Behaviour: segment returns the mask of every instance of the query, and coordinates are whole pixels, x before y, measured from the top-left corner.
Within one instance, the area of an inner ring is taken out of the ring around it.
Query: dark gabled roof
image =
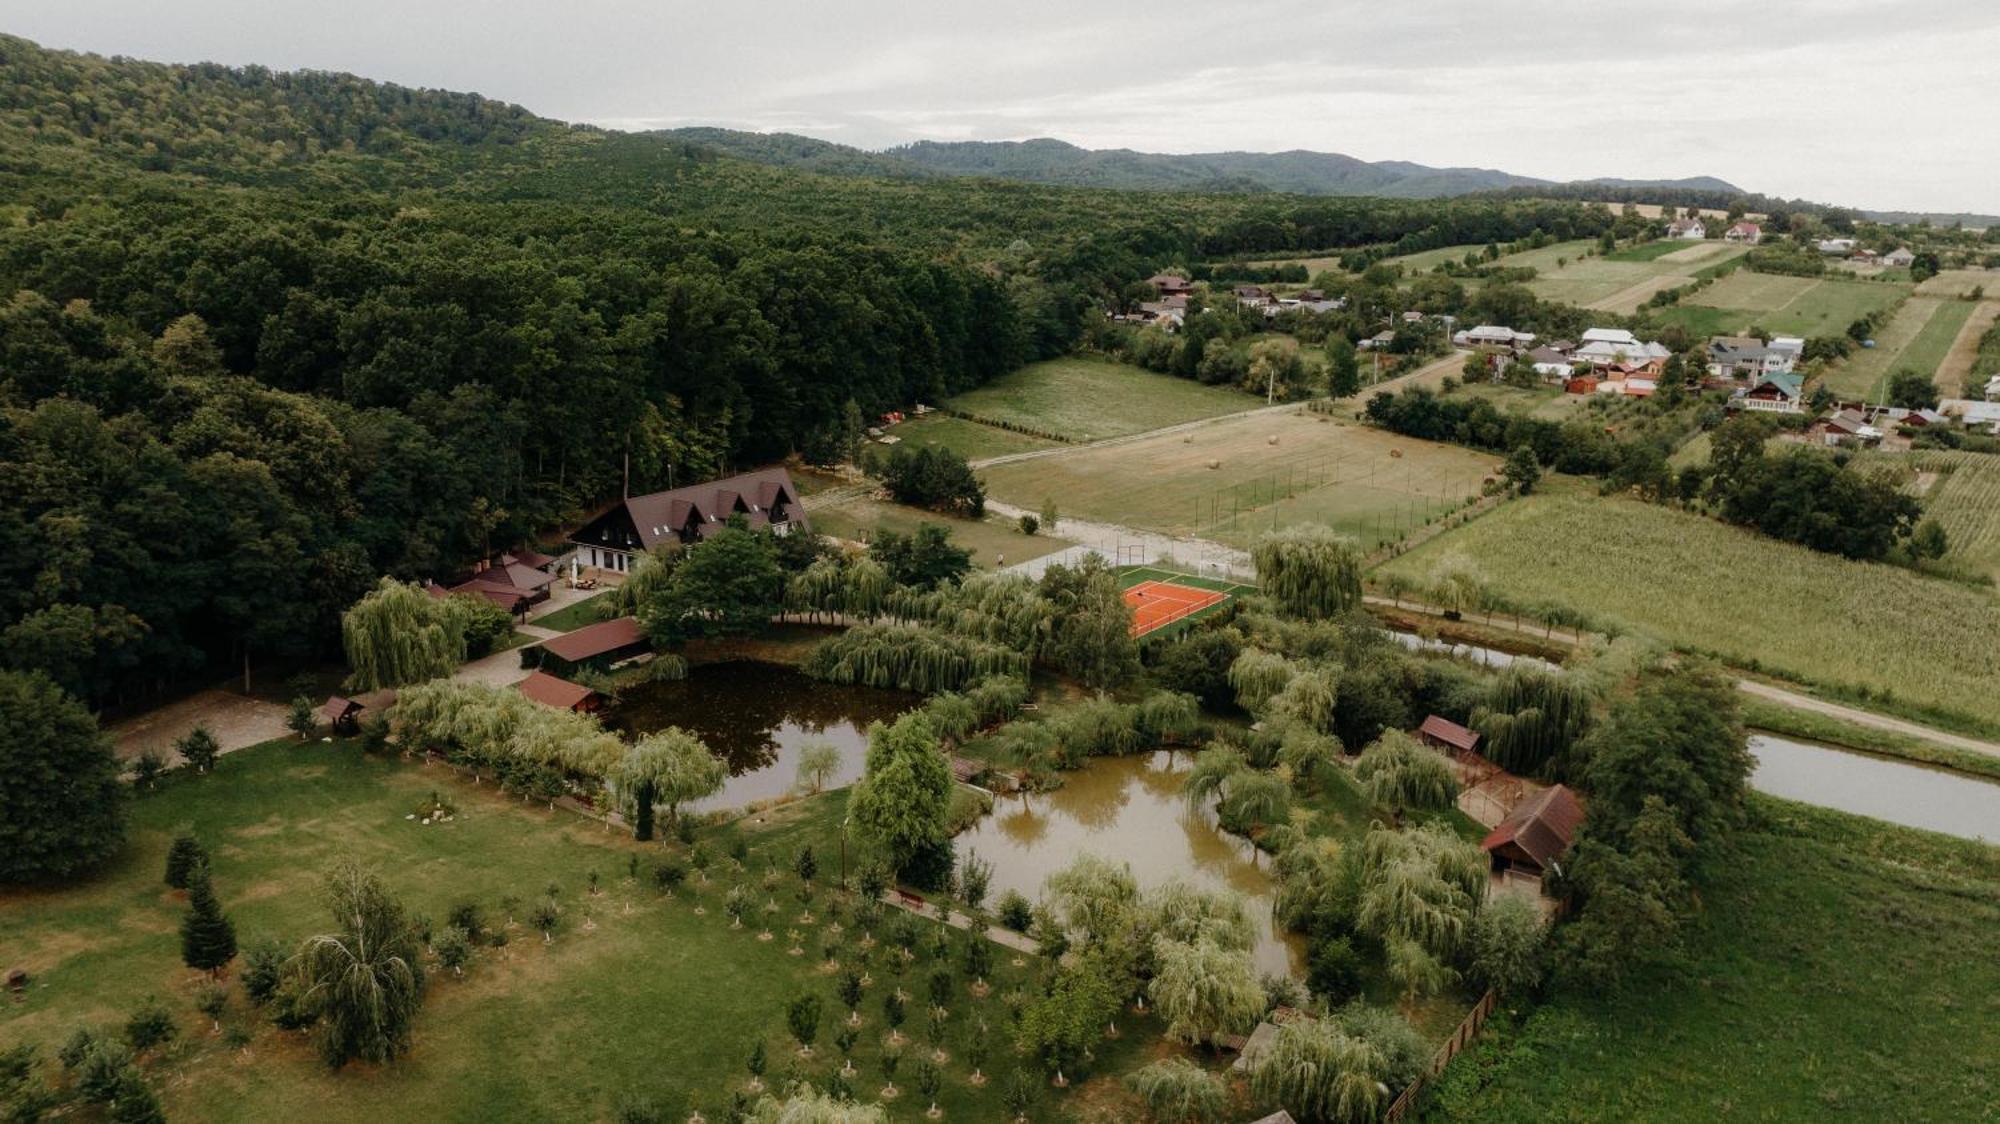
[[[726,524],[732,514],[742,514],[752,527],[767,526],[770,509],[782,502],[790,507],[786,521],[803,529],[808,526],[798,492],[785,469],[779,466],[701,484],[629,498],[622,503],[639,537],[642,549],[650,550],[663,542],[678,541],[678,531],[691,526],[698,536],[705,537]]]
[[[556,708],[570,710],[598,693],[591,688],[565,680],[542,671],[537,670],[515,685],[516,689],[533,701]]]
[[[542,642],[543,649],[559,658],[573,663],[643,643],[644,637],[635,618],[627,616],[590,625]]]
[[[1419,729],[1420,735],[1426,736],[1461,750],[1470,751],[1476,749],[1481,736],[1476,732],[1436,715],[1426,717]]]
[[[539,570],[556,561],[555,557],[542,554],[530,548],[523,548],[502,555],[497,559],[503,565],[513,563]]]
[[[1482,848],[1490,852],[1501,846],[1511,844],[1526,854],[1540,866],[1547,867],[1567,850],[1584,818],[1583,810],[1572,792],[1564,785],[1559,784],[1544,790],[1521,804],[1482,841]]]
[[[365,708],[362,704],[354,700],[339,696],[330,696],[320,709],[320,714],[330,721],[338,721]]]

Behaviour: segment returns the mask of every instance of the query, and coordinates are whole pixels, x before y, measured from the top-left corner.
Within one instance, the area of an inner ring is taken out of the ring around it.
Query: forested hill
[[[1071,346],[1105,300],[1151,270],[1216,254],[1383,244],[1408,247],[1594,235],[1613,220],[1606,209],[1537,200],[1406,201],[1116,193],[979,180],[827,176],[754,164],[683,143],[569,127],[487,99],[323,75],[93,59],[0,40],[0,481],[0,664],[40,669],[94,703],[128,700],[269,658],[326,649],[339,611],[382,575],[442,578],[481,554],[557,532],[618,495],[627,462],[639,491],[827,445],[846,401],[868,413],[939,397]]]
[[[1433,199],[1509,189],[1531,192],[1553,182],[1485,168],[1427,166],[1403,161],[1370,162],[1342,154],[1296,150],[1274,153],[1238,152],[1163,154],[1124,150],[1090,150],[1048,137],[1016,142],[917,142],[878,153],[789,133],[766,134],[710,127],[690,127],[653,134],[699,145],[759,163],[845,175],[905,178],[981,176],[1025,182],[1131,190],[1212,193],[1284,193],[1306,195]],[[1742,193],[1740,189],[1711,176],[1677,180],[1594,180],[1581,183],[1622,187]]]

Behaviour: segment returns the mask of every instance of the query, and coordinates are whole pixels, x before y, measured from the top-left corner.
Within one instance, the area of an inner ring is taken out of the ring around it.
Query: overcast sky
[[[55,47],[157,59],[341,70],[402,84],[476,91],[561,119],[629,129],[701,124],[792,131],[873,149],[914,139],[1016,139],[1050,135],[1082,145],[1171,152],[1309,149],[1438,165],[1472,165],[1549,178],[1718,176],[1752,190],[1867,207],[2000,212],[2000,4],[1992,0],[1407,0],[1372,2],[1086,4],[1067,2],[651,0],[7,0],[0,29]]]

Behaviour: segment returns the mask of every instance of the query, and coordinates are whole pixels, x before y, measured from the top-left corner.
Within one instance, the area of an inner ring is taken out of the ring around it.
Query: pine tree
[[[208,855],[197,839],[190,834],[184,832],[177,835],[171,844],[166,861],[165,882],[170,888],[188,890],[193,870],[198,867],[206,867],[209,861]]]
[[[224,914],[214,893],[208,866],[203,862],[192,869],[189,879],[189,912],[182,922],[181,931],[183,961],[191,968],[215,972],[235,957],[237,946],[233,925]]]

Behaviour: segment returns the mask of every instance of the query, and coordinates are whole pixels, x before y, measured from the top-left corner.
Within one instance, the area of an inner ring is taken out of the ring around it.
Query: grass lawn
[[[1388,563],[1384,570],[1422,581],[1442,557],[1468,556],[1496,590],[1519,604],[1558,603],[1583,611],[1598,624],[1651,635],[1681,648],[1716,654],[1730,663],[1858,697],[1865,688],[1964,727],[2000,728],[2000,644],[2000,600],[1991,592],[1885,565],[1851,562],[1663,506],[1583,494],[1541,495],[1511,502]]]
[[[1508,268],[1531,267],[1545,273],[1557,270],[1561,261],[1574,262],[1587,251],[1593,251],[1597,244],[1595,239],[1582,239],[1552,244],[1538,249],[1504,255],[1494,264]]]
[[[611,604],[610,598],[614,591],[606,590],[566,606],[532,621],[536,626],[562,632],[568,632],[607,619],[603,611]]]
[[[35,978],[24,1002],[0,1005],[0,1039],[42,1043],[45,1057],[74,1026],[119,1023],[148,994],[162,997],[177,1017],[179,1036],[143,1064],[171,1119],[204,1121],[606,1119],[617,1097],[642,1092],[673,1113],[695,1104],[711,1119],[722,1119],[754,1042],[765,1041],[771,1074],[825,1075],[837,1066],[835,975],[820,970],[821,950],[830,941],[844,960],[859,955],[852,928],[832,936],[823,892],[805,923],[789,876],[757,895],[781,908],[755,912],[733,932],[721,904],[729,884],[756,885],[768,862],[788,871],[799,844],[813,844],[825,882],[836,877],[845,793],[827,793],[716,829],[713,881],[666,899],[649,881],[651,863],[683,847],[635,843],[564,811],[547,811],[460,780],[447,768],[363,757],[351,744],[277,742],[225,756],[211,776],[169,786],[135,804],[132,845],[104,872],[74,889],[0,896],[0,949]],[[462,979],[434,973],[409,1056],[393,1065],[327,1072],[300,1038],[274,1030],[234,995],[224,1024],[253,1032],[246,1050],[228,1048],[192,1009],[193,976],[180,965],[175,927],[185,907],[159,880],[171,831],[189,824],[212,850],[218,891],[244,945],[270,937],[292,942],[327,925],[315,893],[320,869],[342,855],[374,867],[411,910],[441,922],[454,902],[477,901],[491,923],[504,923],[503,895],[535,902],[549,883],[559,884],[564,918],[552,944],[521,924],[503,949],[482,949]],[[1012,1068],[1002,994],[1038,966],[996,946],[993,996],[955,1003],[959,1031],[976,1011],[995,1028],[989,1073]],[[875,1100],[888,956],[877,950],[859,1047],[856,1092]],[[999,1083],[972,1088],[955,1039],[940,1103],[953,1120],[998,1118]],[[798,1059],[784,1029],[783,1003],[803,992],[819,993],[826,1009],[814,1058]],[[1118,1073],[1154,1047],[1154,1026],[1131,1019],[1124,1039],[1100,1050],[1100,1070]],[[457,805],[453,823],[425,827],[404,817],[434,790]],[[921,960],[904,974],[905,988],[926,995],[931,963]],[[923,1107],[909,1091],[892,1106],[894,1119],[920,1120]],[[737,836],[750,847],[746,874],[720,856]],[[908,1091],[920,1048],[908,1047],[897,1083]],[[799,929],[806,956],[788,956],[787,930]],[[640,857],[640,883],[625,879],[630,858]],[[919,1003],[904,1031],[923,1033]],[[601,876],[601,893],[586,891],[591,871]],[[777,939],[760,942],[756,934],[768,922]]]
[[[1775,334],[1808,337],[1841,334],[1855,319],[1891,304],[1909,291],[1909,286],[1869,281],[1799,277],[1737,270],[1703,290],[1686,298],[1681,304],[1725,310],[1730,315],[1721,321],[1729,332],[1756,326]]]
[[[1424,272],[1444,263],[1461,261],[1467,253],[1484,252],[1486,243],[1454,245],[1383,259],[1381,264],[1401,267],[1409,274]]]
[[[829,507],[815,509],[809,514],[817,531],[852,541],[865,541],[884,528],[905,534],[912,533],[922,523],[939,523],[949,528],[954,543],[972,549],[975,568],[994,569],[1002,555],[1010,565],[1052,553],[1072,545],[1068,540],[1046,534],[1024,535],[1015,522],[992,514],[983,520],[965,519],[917,509],[877,499],[862,497]],[[1025,504],[1031,508],[1039,508],[1039,500]]]
[[[937,446],[950,449],[969,461],[977,461],[996,456],[1049,448],[1058,443],[965,419],[933,413],[920,418],[912,418],[891,428],[888,432],[907,447]]]
[[[1590,396],[1568,394],[1560,387],[1544,385],[1525,389],[1489,382],[1462,384],[1454,390],[1453,394],[1485,399],[1504,412],[1558,421],[1563,420],[1592,400]]]
[[[1710,243],[1675,239],[1660,239],[1649,243],[1620,249],[1604,256],[1606,261],[1629,262],[1652,262],[1669,255],[1682,253],[1693,248],[1706,246]],[[1701,254],[1704,258],[1713,255]]]
[[[1857,348],[1844,359],[1832,364],[1823,375],[1825,385],[1834,393],[1847,400],[1881,401],[1888,373],[1898,367],[1898,362],[1907,345],[1917,337],[1942,302],[1920,298],[1914,298],[1903,303],[1874,336],[1876,347]]]
[[[1522,1020],[1503,1015],[1446,1074],[1425,1120],[1493,1122],[1633,1120],[1989,1120],[2000,1099],[2000,962],[1991,935],[2000,929],[2000,849],[1754,796],[1755,822],[1703,885],[1686,966],[1642,979],[1620,997],[1561,994]]]
[[[1499,458],[1453,446],[1418,441],[1302,410],[1223,421],[1185,433],[1161,435],[1128,444],[991,467],[982,473],[994,497],[1034,509],[1045,497],[1056,496],[1065,515],[1173,534],[1202,532],[1233,543],[1244,543],[1258,531],[1300,522],[1321,522],[1371,541],[1393,538],[1477,494],[1485,478],[1498,469]]]
[[[1074,357],[1036,363],[949,400],[950,408],[976,417],[1004,421],[1082,441],[1130,434],[1177,423],[1255,408],[1261,400],[1236,390],[1209,386],[1098,358]]]

